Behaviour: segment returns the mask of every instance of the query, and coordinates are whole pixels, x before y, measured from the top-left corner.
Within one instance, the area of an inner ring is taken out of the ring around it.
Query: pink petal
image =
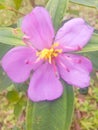
[[[55,75],[52,67],[53,66],[47,63],[44,64],[36,71],[35,71],[31,80],[30,85],[28,91],[28,95],[31,100],[35,102],[36,100],[36,102],[39,101],[48,100],[52,100],[56,99],[60,97],[63,91],[63,88],[60,82]]]
[[[36,64],[34,63],[36,59],[35,50],[30,49],[32,48],[24,47],[16,47],[12,49],[3,57],[2,62],[2,66],[5,71],[10,78],[15,82],[20,83],[18,82],[23,82],[28,79],[29,75],[30,75],[30,71],[33,69],[35,69]]]
[[[78,50],[82,48],[83,46],[87,44],[87,43],[90,39],[94,29],[90,26],[81,18],[75,18],[71,20],[64,24],[62,28],[60,28],[60,29],[57,33],[55,40],[55,42],[61,43],[59,44],[62,46],[63,46],[65,51],[69,51]]]
[[[33,46],[38,49],[41,50],[44,48],[49,48],[51,46],[54,35],[54,30],[53,28],[51,19],[46,9],[42,7],[37,7],[35,8],[34,8],[32,12],[25,16],[22,23],[22,30],[29,38],[30,42],[32,42]]]
[[[59,69],[59,72],[61,76],[67,83],[81,88],[89,86],[90,82],[90,78],[89,74],[92,70],[92,63],[86,58],[82,56],[77,55],[73,55],[68,54],[60,56],[58,62],[57,60],[57,65]]]
[[[83,56],[79,55],[74,54],[76,55],[72,54],[65,54],[65,59],[66,57],[68,61],[73,63],[73,65],[84,69],[85,70],[89,72],[92,72],[93,68],[92,66],[92,62],[87,58]]]

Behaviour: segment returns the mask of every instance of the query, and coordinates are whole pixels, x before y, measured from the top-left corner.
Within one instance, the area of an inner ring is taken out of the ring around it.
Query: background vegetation
[[[27,105],[27,101],[26,103],[27,98],[24,92],[20,91],[26,88],[22,88],[16,85],[10,85],[10,83],[8,80],[7,84],[8,86],[6,91],[5,89],[4,91],[5,83],[3,87],[2,85],[1,87],[1,82],[6,82],[4,81],[8,79],[0,79],[0,90],[4,90],[3,91],[0,92],[0,130],[25,130],[25,123],[24,125],[25,119],[25,109]],[[75,89],[75,109],[72,126],[71,130],[98,130],[98,74],[97,70],[94,70],[95,73],[92,74],[92,78],[90,87],[82,90]],[[44,5],[46,4],[48,0],[25,0],[17,2],[17,0],[0,0],[0,26],[3,27],[7,26],[11,26],[15,27],[16,26],[16,22],[20,22],[19,21],[18,19],[22,17],[26,14],[32,10],[32,8],[38,5]],[[75,17],[82,17],[96,29],[98,30],[98,5],[97,7],[93,6],[93,8],[82,6],[84,5],[78,5],[72,2],[71,1],[68,7],[67,12],[67,13],[63,19],[67,19]],[[0,55],[2,58],[2,56],[6,50],[0,43],[2,47],[1,51],[2,55]],[[1,73],[0,71],[0,75],[2,75]]]

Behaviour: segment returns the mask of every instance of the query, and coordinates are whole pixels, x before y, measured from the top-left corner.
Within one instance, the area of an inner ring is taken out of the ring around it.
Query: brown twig
[[[75,122],[75,130],[81,130],[79,123],[80,122],[78,122],[81,116],[81,114],[80,113],[77,109],[75,113],[76,115],[75,119],[76,117]]]
[[[36,6],[35,1],[36,0],[30,0],[31,5],[34,7]]]
[[[7,7],[6,9],[10,11],[12,11],[16,13],[17,14],[19,14],[23,16],[26,15],[22,13],[15,9],[11,7]]]

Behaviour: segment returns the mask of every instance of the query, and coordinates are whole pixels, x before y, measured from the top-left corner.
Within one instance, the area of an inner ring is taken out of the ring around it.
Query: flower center
[[[50,49],[46,49],[46,48],[41,51],[36,53],[36,54],[38,57],[37,61],[38,60],[43,59],[45,60],[48,60],[49,63],[51,63],[53,58],[56,57],[61,53],[62,53],[62,49],[60,49],[56,48],[60,45],[58,43],[54,43],[51,47]]]

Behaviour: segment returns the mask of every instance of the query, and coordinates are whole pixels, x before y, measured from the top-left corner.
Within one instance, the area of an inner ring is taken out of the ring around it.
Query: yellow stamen
[[[38,57],[37,61],[42,60],[40,59],[48,60],[49,64],[50,63],[52,62],[52,58],[59,56],[58,55],[58,54],[62,53],[62,49],[57,49],[56,47],[60,46],[59,45],[58,43],[54,43],[51,47],[50,49],[46,49],[46,48],[41,51],[36,53],[36,54]]]

